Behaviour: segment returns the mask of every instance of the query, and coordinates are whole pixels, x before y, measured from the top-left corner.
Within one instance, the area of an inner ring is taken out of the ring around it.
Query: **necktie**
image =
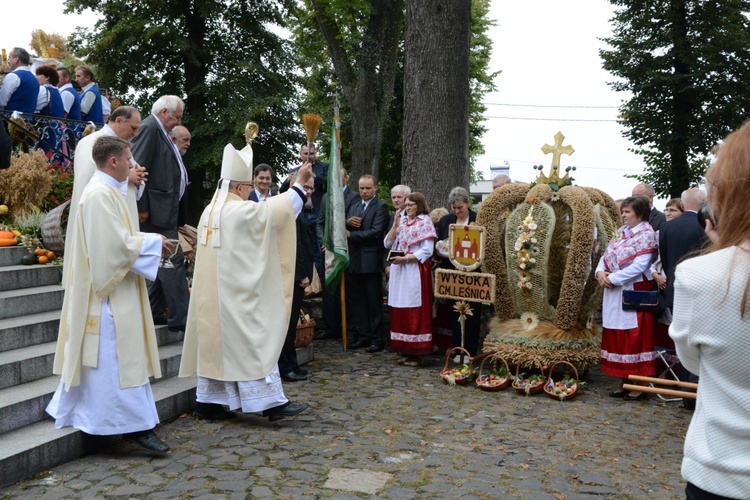
[[[360,212],[360,217],[362,217],[364,215],[366,207],[366,203],[364,202],[361,203]]]

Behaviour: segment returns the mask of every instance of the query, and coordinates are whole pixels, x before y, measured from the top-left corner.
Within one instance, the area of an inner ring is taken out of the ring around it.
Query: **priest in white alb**
[[[171,252],[173,246],[163,235],[138,232],[138,222],[132,218],[126,200],[132,156],[127,142],[116,137],[102,136],[93,144],[92,155],[97,168],[80,197],[66,261],[73,271],[67,280],[53,370],[62,376],[60,384],[46,410],[55,420],[56,429],[71,426],[91,435],[112,435],[123,434],[124,438],[150,451],[165,453],[170,448],[152,432],[159,420],[149,380],[150,376],[161,377],[157,344],[145,280],[155,278],[162,254]]]
[[[135,108],[130,106],[120,106],[110,115],[109,120],[101,129],[82,138],[75,147],[74,180],[69,209],[68,223],[66,233],[64,255],[67,256],[75,225],[76,214],[82,193],[97,169],[92,156],[93,146],[98,138],[104,136],[116,137],[128,141],[137,135],[141,122],[140,112]],[[133,164],[130,172],[129,183],[125,185],[124,193],[131,218],[137,221],[137,206],[136,202],[142,194],[145,187],[144,180],[147,174],[144,168]],[[67,283],[71,269],[66,260],[63,265],[63,286]]]
[[[297,181],[289,191],[260,203],[246,201],[252,190],[252,151],[249,145],[239,152],[230,143],[224,150],[219,188],[212,201],[203,212],[198,228],[198,241],[194,275],[180,370],[180,377],[197,376],[197,418],[226,419],[236,415],[222,406],[248,413],[262,412],[272,422],[298,414],[308,408],[308,404],[292,403],[285,397],[277,364],[286,335],[291,310],[296,252],[296,219],[306,200],[302,186],[313,175],[309,163],[299,170]]]

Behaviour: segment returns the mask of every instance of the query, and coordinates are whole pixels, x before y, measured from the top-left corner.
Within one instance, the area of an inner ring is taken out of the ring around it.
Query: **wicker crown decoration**
[[[554,155],[548,176],[541,172],[533,185],[507,184],[493,191],[481,205],[476,222],[487,229],[485,268],[496,276],[495,316],[484,344],[484,352],[496,352],[512,363],[531,356],[540,359],[546,366],[561,360],[571,362],[582,370],[599,363],[600,332],[592,317],[601,305],[601,292],[594,275],[595,266],[621,221],[615,202],[609,195],[597,189],[574,186],[570,174],[576,167],[568,167],[561,176],[560,155],[574,153],[572,146],[562,146],[564,136],[558,131],[553,146],[545,144],[541,151]]]

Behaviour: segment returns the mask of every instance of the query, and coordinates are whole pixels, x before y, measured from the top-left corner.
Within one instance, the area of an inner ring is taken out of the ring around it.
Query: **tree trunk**
[[[469,67],[471,24],[471,0],[407,0],[405,47],[403,158],[402,182],[423,193],[431,207],[446,206],[449,191],[458,185],[469,189]]]
[[[187,46],[181,53],[184,66],[185,82],[185,111],[186,125],[192,121],[189,115],[200,116],[205,115],[206,109],[205,82],[208,74],[209,62],[212,56],[206,53],[204,48],[206,35],[208,30],[207,21],[194,2],[185,2],[182,6],[186,26]],[[185,161],[185,165],[189,172],[190,185],[186,194],[188,202],[188,223],[197,226],[204,207],[202,201],[205,195],[203,188],[203,182],[205,175],[205,169],[189,169],[189,161]],[[191,132],[195,134],[195,129]]]
[[[330,53],[332,62],[346,99],[352,110],[352,156],[350,170],[354,183],[363,174],[378,175],[384,123],[393,97],[398,51],[398,45],[403,17],[403,0],[370,0],[372,10],[362,40],[354,54],[349,53],[343,48],[341,28],[337,23],[329,5],[319,0],[312,0],[318,23]]]
[[[680,197],[682,192],[690,187],[690,173],[688,159],[692,119],[694,111],[696,105],[692,82],[692,73],[689,61],[693,60],[691,43],[687,25],[687,11],[684,2],[679,2],[672,6],[672,16],[673,58],[674,74],[671,82],[674,113],[674,121],[670,141],[670,159],[672,175],[669,190],[671,197]]]

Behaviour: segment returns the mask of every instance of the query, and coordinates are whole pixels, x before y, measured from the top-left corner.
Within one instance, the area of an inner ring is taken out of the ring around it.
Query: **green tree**
[[[313,75],[330,75],[331,66],[336,79],[325,81],[308,80],[318,93],[320,88],[329,90],[340,89],[347,107],[341,110],[345,112],[353,146],[349,160],[351,171],[355,178],[366,173],[379,175],[383,126],[391,106],[399,52],[398,48],[403,22],[403,0],[305,0],[299,12],[300,22],[295,31],[298,43],[311,43],[312,54],[321,55],[321,49],[325,46],[325,56],[330,62],[330,67],[318,60],[318,69],[313,70]],[[311,18],[306,12],[313,13],[315,20],[315,26],[310,22]],[[327,106],[331,110],[331,99]]]
[[[88,8],[103,15],[92,30],[79,30],[71,38],[70,49],[96,67],[98,80],[125,102],[138,106],[145,118],[158,95],[174,94],[184,98],[186,105],[184,121],[193,134],[193,144],[186,157],[192,181],[190,192],[191,220],[196,219],[203,207],[204,198],[212,193],[212,188],[203,193],[201,188],[206,172],[211,177],[217,177],[224,145],[230,141],[238,147],[243,145],[243,128],[248,119],[260,125],[260,133],[254,144],[255,163],[265,162],[284,172],[294,157],[295,144],[302,142],[304,135],[296,107],[298,91],[295,60],[290,50],[290,43],[271,29],[272,25],[282,25],[289,14],[283,4],[270,0],[249,2],[238,0],[161,0],[154,2],[123,0],[66,0],[66,12],[79,12]]]
[[[314,9],[308,8],[298,8],[292,30],[295,48],[302,70],[302,85],[305,89],[301,107],[306,111],[319,113],[326,118],[330,115],[334,96],[341,93],[340,79],[333,66],[328,45],[319,28]],[[469,73],[470,77],[470,111],[469,154],[471,162],[484,151],[480,138],[486,129],[482,124],[486,109],[482,103],[484,95],[494,89],[493,80],[496,74],[488,72],[492,45],[486,31],[495,23],[488,19],[489,0],[471,0],[471,48]],[[387,189],[401,182],[403,149],[403,58],[404,42],[402,25],[399,35],[393,92],[383,124],[379,163],[376,171],[381,185]],[[352,126],[353,112],[345,93],[341,103],[343,162],[346,167],[352,166],[352,149],[358,149],[358,144],[353,139]],[[351,49],[356,45],[352,39],[340,43],[348,48],[347,56],[356,64],[355,56],[363,57],[361,49]],[[363,24],[358,22],[351,26],[345,25],[343,38],[359,36],[357,27]],[[324,152],[328,150],[327,133],[322,128],[320,136],[320,149]],[[326,6],[331,12],[350,5],[350,2],[340,3],[329,2]],[[336,19],[343,24],[348,18],[344,14],[335,14]],[[359,173],[373,173],[371,169]],[[373,123],[368,122],[368,126],[373,127]]]
[[[719,0],[712,2],[693,0],[609,0],[618,8],[613,19],[613,36],[605,40],[612,48],[600,51],[604,68],[620,79],[610,84],[613,90],[630,93],[620,108],[622,122],[627,128],[623,134],[637,146],[633,151],[643,156],[647,172],[638,178],[653,185],[659,194],[678,197],[682,191],[700,180],[705,171],[708,154],[717,142],[746,119],[750,110],[750,95],[747,91],[747,83],[750,79],[750,22],[747,17],[750,2],[739,0]]]

